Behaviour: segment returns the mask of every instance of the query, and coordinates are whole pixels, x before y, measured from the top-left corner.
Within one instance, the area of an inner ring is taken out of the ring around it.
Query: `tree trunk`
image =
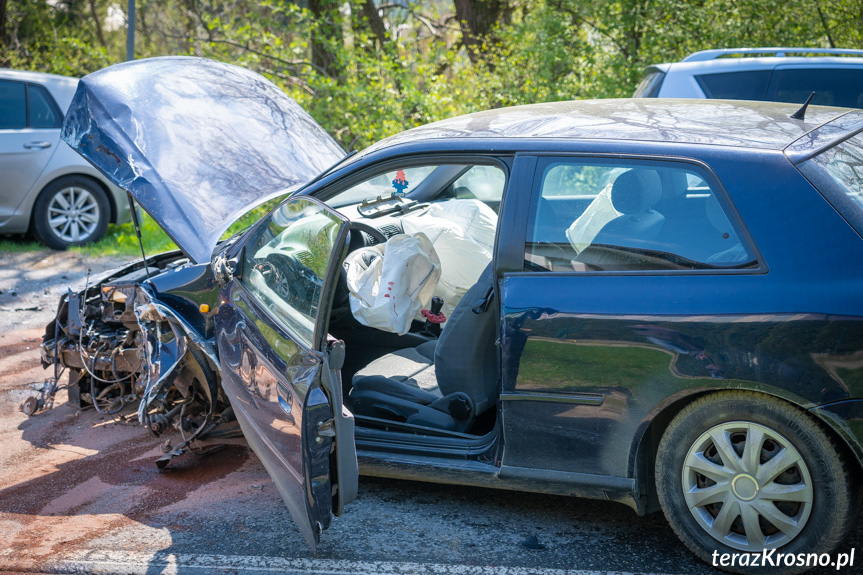
[[[107,45],[104,36],[102,24],[97,9],[95,0],[89,0],[89,4],[92,17],[94,21],[97,37],[102,47],[107,49]]]
[[[342,17],[338,10],[341,3],[337,0],[308,0],[308,6],[314,17],[317,27],[312,33],[311,42],[312,64],[331,77],[336,77],[340,74],[339,59],[335,48],[343,43],[342,25]]]
[[[472,61],[476,62],[483,49],[483,41],[491,37],[494,26],[500,22],[508,22],[510,18],[512,9],[507,0],[454,0],[455,11],[462,33],[462,41]]]
[[[370,28],[376,37],[380,47],[384,46],[386,39],[386,29],[383,21],[373,0],[364,0],[362,11],[363,16],[367,19]]]

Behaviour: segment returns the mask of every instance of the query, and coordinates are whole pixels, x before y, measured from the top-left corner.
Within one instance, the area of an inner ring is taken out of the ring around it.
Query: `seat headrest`
[[[641,169],[632,169],[618,176],[613,185],[611,191],[611,199],[613,207],[619,212],[625,214],[634,214],[646,212],[659,201],[662,195],[662,186],[659,176],[655,170]]]
[[[724,233],[733,233],[732,227],[724,211],[720,205],[716,197],[712,194],[707,200],[705,207],[707,217],[712,226],[719,232]]]

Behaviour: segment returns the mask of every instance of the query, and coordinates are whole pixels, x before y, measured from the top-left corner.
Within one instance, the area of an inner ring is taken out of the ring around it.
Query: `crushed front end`
[[[209,310],[215,308],[216,287],[209,265],[193,265],[177,251],[152,257],[106,273],[66,293],[61,299],[56,317],[46,328],[41,348],[43,368],[53,367],[57,380],[62,369],[68,370],[69,401],[80,408],[91,408],[108,415],[131,412],[132,406],[136,409],[138,421],[161,441],[164,455],[156,461],[163,468],[174,458],[188,451],[203,454],[217,449],[229,439],[241,436],[239,426],[221,387],[218,360],[212,347],[213,325]]]

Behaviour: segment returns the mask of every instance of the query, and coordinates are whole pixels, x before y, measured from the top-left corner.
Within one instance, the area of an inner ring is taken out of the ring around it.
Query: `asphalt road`
[[[23,399],[38,392],[38,381],[49,375],[39,365],[37,349],[43,317],[5,305],[0,321],[0,572],[154,574],[269,573],[435,575],[525,575],[529,574],[644,573],[692,575],[717,573],[685,551],[660,513],[640,518],[623,505],[589,500],[361,477],[359,497],[324,534],[316,556],[296,531],[280,498],[256,456],[241,442],[209,457],[184,456],[162,473],[153,462],[160,455],[159,443],[137,424],[70,407],[61,391],[53,408],[29,418],[17,409]],[[858,570],[863,560],[863,521],[840,551],[856,549]],[[8,295],[18,274],[6,274],[0,262],[0,290]],[[55,284],[36,282],[38,298]]]

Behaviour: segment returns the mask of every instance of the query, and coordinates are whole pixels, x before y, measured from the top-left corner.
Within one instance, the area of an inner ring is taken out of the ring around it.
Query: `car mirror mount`
[[[238,258],[227,258],[225,254],[221,253],[214,257],[211,265],[215,279],[221,285],[226,285],[234,276],[238,262]]]

